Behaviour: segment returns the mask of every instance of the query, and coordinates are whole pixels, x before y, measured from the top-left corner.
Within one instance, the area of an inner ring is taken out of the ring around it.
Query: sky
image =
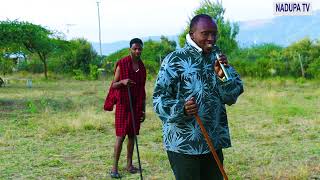
[[[193,11],[199,7],[201,0],[0,0],[0,21],[9,19],[12,20],[26,21],[44,26],[52,30],[63,32],[66,39],[79,38],[84,38],[92,42],[99,42],[98,6],[97,1],[99,2],[101,29],[101,39],[102,43],[107,43],[124,40],[128,40],[134,37],[143,37],[165,35],[176,35],[183,31],[187,24],[188,19],[192,16]],[[239,1],[233,0],[222,0],[223,7],[226,9],[225,18],[233,22],[273,18],[273,2],[300,2],[291,0],[243,0]],[[316,0],[309,0],[303,2],[310,2],[313,10],[320,9],[320,1]]]

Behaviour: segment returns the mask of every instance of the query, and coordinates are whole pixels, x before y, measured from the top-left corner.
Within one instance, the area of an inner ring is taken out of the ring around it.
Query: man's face
[[[140,58],[142,51],[143,48],[142,48],[141,44],[137,43],[136,43],[132,44],[132,45],[130,49],[131,56],[135,59],[140,59]]]
[[[207,19],[205,18],[201,18],[196,24],[193,29],[190,30],[190,34],[191,38],[203,51],[206,54],[210,53],[213,47],[213,46],[216,42],[217,35],[218,31],[217,32],[217,27],[216,23],[212,20]]]

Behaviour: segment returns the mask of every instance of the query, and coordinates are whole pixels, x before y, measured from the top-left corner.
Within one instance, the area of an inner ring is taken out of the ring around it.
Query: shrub
[[[79,69],[77,69],[73,70],[73,71],[75,75],[72,77],[76,80],[85,80],[86,78],[83,72]]]
[[[92,80],[97,80],[98,78],[98,67],[99,66],[90,64],[89,66],[90,70],[89,78]]]

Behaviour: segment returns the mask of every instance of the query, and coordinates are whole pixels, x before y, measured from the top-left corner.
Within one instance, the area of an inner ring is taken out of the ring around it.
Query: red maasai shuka
[[[116,67],[120,67],[120,80],[126,79],[128,78],[134,81],[136,84],[130,87],[130,91],[132,99],[132,103],[134,112],[136,135],[140,134],[139,133],[140,127],[140,120],[142,116],[142,112],[146,95],[145,90],[146,74],[146,70],[142,61],[138,61],[139,69],[136,73],[133,69],[132,64],[132,60],[131,56],[127,56],[120,60],[116,63]],[[115,121],[116,136],[134,135],[132,123],[132,118],[129,101],[128,90],[126,86],[124,86],[118,89],[112,89],[118,91],[112,93],[113,95],[110,99],[110,101],[116,102]],[[116,98],[113,97],[116,96]]]
[[[104,110],[107,111],[113,111],[113,107],[116,103],[117,102],[116,97],[117,99],[117,94],[115,93],[117,93],[116,89],[113,89],[112,86],[112,82],[111,85],[110,85],[108,93],[104,103]]]

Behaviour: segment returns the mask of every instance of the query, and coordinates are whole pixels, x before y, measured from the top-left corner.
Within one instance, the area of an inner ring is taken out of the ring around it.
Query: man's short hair
[[[191,31],[197,24],[200,20],[200,19],[204,19],[213,20],[212,17],[206,14],[200,14],[195,16],[194,16],[191,21],[190,24],[189,28],[190,28]]]
[[[130,48],[131,48],[133,44],[137,43],[141,45],[142,47],[143,45],[143,43],[141,39],[137,38],[133,38],[130,42]]]

